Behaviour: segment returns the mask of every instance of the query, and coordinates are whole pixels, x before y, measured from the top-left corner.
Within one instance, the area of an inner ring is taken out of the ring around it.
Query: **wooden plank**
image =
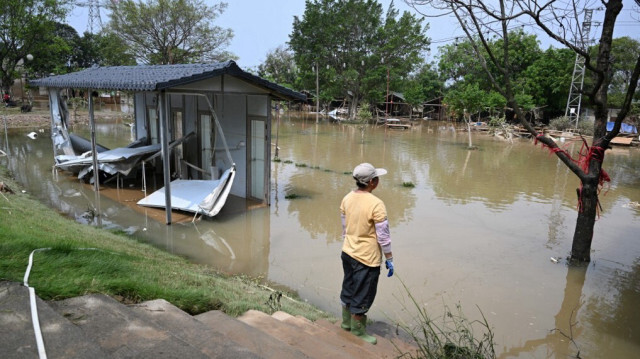
[[[616,137],[611,140],[610,144],[615,145],[619,145],[630,146],[633,139],[632,137]]]

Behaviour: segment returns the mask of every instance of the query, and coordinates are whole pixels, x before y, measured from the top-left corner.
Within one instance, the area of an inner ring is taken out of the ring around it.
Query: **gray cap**
[[[381,176],[387,173],[387,170],[382,168],[375,168],[372,164],[368,163],[362,163],[354,168],[353,173],[353,178],[360,183],[365,185],[369,183],[373,178]]]

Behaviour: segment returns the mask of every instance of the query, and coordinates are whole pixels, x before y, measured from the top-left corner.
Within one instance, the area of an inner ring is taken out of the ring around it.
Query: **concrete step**
[[[38,351],[31,316],[30,302],[28,289],[19,283],[2,281],[0,285],[0,356],[5,359],[16,358],[38,358]],[[36,297],[37,311],[46,354],[51,358],[90,358],[94,359],[107,358],[107,354],[85,336],[82,331],[57,313],[45,302]]]
[[[317,337],[308,334],[296,327],[276,319],[265,313],[253,310],[249,310],[237,319],[250,325],[296,348],[311,358],[352,358],[351,354],[345,351],[343,347],[334,347],[324,342],[325,337]]]
[[[341,331],[337,333],[332,330],[318,325],[306,318],[301,316],[293,316],[284,312],[279,311],[272,314],[272,317],[286,323],[311,336],[320,340],[327,345],[332,347],[339,348],[346,353],[350,354],[354,358],[377,358],[382,356],[377,345],[373,345],[340,328]],[[348,335],[341,335],[341,332],[350,334]]]
[[[261,358],[259,352],[254,352],[230,339],[214,331],[202,322],[163,299],[159,299],[128,306],[141,316],[154,323],[183,341],[199,349],[203,353],[210,358]]]
[[[390,336],[392,337],[383,336],[379,335],[368,326],[367,329],[367,333],[376,337],[378,341],[376,347],[377,357],[384,358],[412,357],[416,357],[416,347],[396,337]],[[344,338],[352,338],[356,337],[348,331],[342,329],[339,322],[334,324],[325,319],[320,319],[315,322],[315,324],[333,332],[335,334]]]
[[[81,329],[85,335],[100,346],[110,357],[119,358],[152,358],[156,359],[165,358],[208,358],[205,354],[198,349],[179,339],[160,327],[114,299],[102,294],[93,294],[50,303],[55,310]]]
[[[281,341],[262,331],[236,319],[231,317],[220,311],[210,311],[193,317],[203,323],[213,331],[245,347],[264,358],[274,359],[289,358],[308,358],[310,357],[298,349],[291,346],[287,343]]]
[[[410,353],[413,357],[417,356],[417,352],[419,348],[412,336],[401,328],[381,321],[375,321],[366,327],[368,331],[373,334],[384,338],[400,349],[404,353]]]

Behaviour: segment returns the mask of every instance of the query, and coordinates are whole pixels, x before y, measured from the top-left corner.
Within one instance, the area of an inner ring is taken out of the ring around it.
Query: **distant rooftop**
[[[272,90],[277,95],[297,100],[306,100],[305,95],[261,78],[250,73],[243,71],[233,60],[219,63],[205,64],[150,65],[102,67],[94,67],[84,70],[67,74],[47,77],[28,81],[30,85],[55,88],[70,88],[104,90],[139,91],[157,91],[191,83],[226,74],[234,76],[259,86]]]

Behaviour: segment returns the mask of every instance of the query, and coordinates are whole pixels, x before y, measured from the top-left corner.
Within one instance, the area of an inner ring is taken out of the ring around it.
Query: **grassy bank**
[[[184,259],[138,241],[128,236],[80,224],[60,215],[27,194],[22,193],[20,186],[11,178],[7,169],[0,166],[0,181],[15,193],[0,192],[0,279],[22,282],[31,252],[42,247],[51,249],[36,252],[28,284],[35,288],[38,295],[45,300],[57,300],[92,293],[104,293],[126,303],[135,303],[147,300],[162,298],[192,314],[218,309],[236,317],[250,308],[270,313],[276,310],[282,310],[295,315],[302,315],[312,320],[329,316],[307,304],[287,298],[294,296],[288,292],[281,296],[265,288],[252,279],[238,276],[226,276],[206,266],[193,264]]]

